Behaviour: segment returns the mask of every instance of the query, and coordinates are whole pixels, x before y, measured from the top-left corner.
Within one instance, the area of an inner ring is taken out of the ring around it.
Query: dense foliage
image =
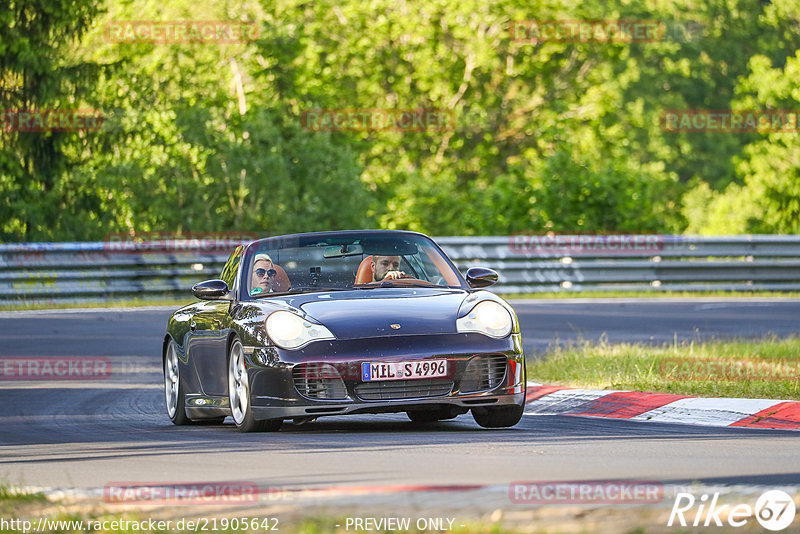
[[[11,0],[10,9],[0,10],[0,110],[93,109],[106,117],[100,130],[24,131],[6,126],[0,133],[0,241],[95,240],[113,232],[183,231],[253,231],[265,234],[359,227],[409,228],[437,235],[500,234],[528,231],[745,233],[800,232],[800,145],[797,132],[669,132],[660,123],[663,110],[800,109],[800,5],[794,0],[616,0],[602,6],[550,0],[536,3],[520,0],[253,0],[208,2],[136,0]],[[645,42],[520,42],[513,39],[514,20],[659,20],[664,34]],[[187,21],[200,20],[253,22],[258,37],[235,43],[130,43],[110,38],[109,25],[123,21]],[[452,128],[402,131],[315,131],[303,122],[304,112],[327,109],[443,110],[453,114]]]

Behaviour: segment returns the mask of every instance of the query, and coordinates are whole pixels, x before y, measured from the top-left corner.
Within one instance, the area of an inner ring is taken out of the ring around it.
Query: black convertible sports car
[[[413,422],[430,422],[453,418],[470,410],[477,423],[484,427],[510,427],[520,420],[524,407],[526,379],[521,339],[516,314],[504,300],[481,288],[495,283],[498,275],[488,268],[470,268],[464,278],[433,240],[419,233],[394,231],[344,231],[292,235],[259,240],[235,249],[218,279],[198,283],[191,290],[200,301],[179,309],[170,317],[162,347],[167,413],[176,425],[194,421],[219,422],[231,415],[239,431],[278,430],[285,418],[303,422],[325,415],[406,412]]]

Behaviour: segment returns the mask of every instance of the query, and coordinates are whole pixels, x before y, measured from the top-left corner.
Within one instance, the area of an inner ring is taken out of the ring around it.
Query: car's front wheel
[[[474,420],[481,426],[485,428],[502,428],[514,426],[521,420],[525,406],[524,405],[517,405],[493,407],[487,407],[473,408],[472,413]]]
[[[282,420],[256,420],[254,416],[250,401],[250,389],[243,348],[239,340],[235,339],[231,344],[228,369],[229,397],[231,414],[238,430],[242,432],[275,431],[279,429],[282,424]]]
[[[170,339],[164,359],[163,371],[164,370],[166,405],[168,415],[173,423],[177,425],[185,425],[191,423],[185,412],[185,393],[182,378],[181,380],[179,362],[176,345],[174,341]]]

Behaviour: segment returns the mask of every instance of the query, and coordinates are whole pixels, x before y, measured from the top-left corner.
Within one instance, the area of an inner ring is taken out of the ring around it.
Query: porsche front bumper
[[[293,351],[270,347],[246,346],[251,394],[251,407],[257,419],[274,419],[367,413],[383,413],[449,406],[458,411],[481,407],[524,404],[525,394],[525,367],[520,335],[514,334],[500,340],[477,334],[440,334],[436,335],[398,336],[365,339],[321,341]],[[398,381],[364,381],[360,365],[365,362],[410,362],[447,359],[449,369],[447,377]],[[337,386],[324,393],[328,398],[320,398],[316,389],[308,387],[308,366],[318,370],[324,363],[325,374],[312,377],[318,380],[329,380]],[[482,382],[476,379],[476,369],[490,365],[497,369],[497,362],[503,362],[503,372]]]

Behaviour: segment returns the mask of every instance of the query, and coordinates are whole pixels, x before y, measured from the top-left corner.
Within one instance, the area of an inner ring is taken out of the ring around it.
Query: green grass
[[[622,343],[618,344],[582,342],[569,344],[549,350],[542,359],[528,365],[528,379],[547,384],[594,389],[617,389],[690,395],[694,396],[787,399],[800,399],[800,376],[796,373],[800,366],[800,337],[782,339],[768,337],[763,339],[676,343],[662,346]]]
[[[731,297],[735,298],[748,297],[771,297],[796,298],[800,297],[800,292],[796,291],[723,291],[719,290],[697,291],[660,291],[656,290],[624,291],[610,290],[612,291],[574,291],[531,293],[512,293],[500,295],[506,299],[556,299],[579,298],[685,298],[708,297]]]
[[[34,492],[26,492],[12,488],[6,485],[0,485],[0,503],[4,504],[9,503],[43,502],[46,501],[46,497],[42,493]]]
[[[16,489],[5,484],[0,483],[0,518],[4,518],[7,520],[13,518],[19,518],[21,514],[24,510],[46,506],[47,500],[46,495],[35,492],[27,492]],[[0,525],[0,534],[4,534],[7,532],[13,532],[13,530],[4,528]]]

